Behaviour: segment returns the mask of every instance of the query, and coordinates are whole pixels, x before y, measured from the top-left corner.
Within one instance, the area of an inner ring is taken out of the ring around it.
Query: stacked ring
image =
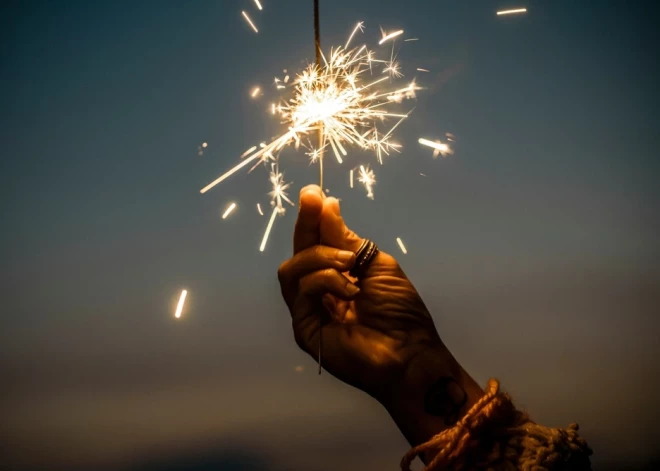
[[[359,275],[364,272],[364,271],[375,257],[379,251],[379,250],[375,243],[368,239],[364,239],[360,247],[357,251],[355,264],[349,272],[351,276],[359,278]]]

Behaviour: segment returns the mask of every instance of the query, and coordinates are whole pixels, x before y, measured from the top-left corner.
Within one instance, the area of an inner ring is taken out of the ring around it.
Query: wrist
[[[379,400],[390,414],[412,446],[428,441],[433,436],[454,425],[483,394],[483,391],[463,369],[443,344],[439,344],[423,351],[416,355],[407,367],[404,375],[399,384],[395,384]]]

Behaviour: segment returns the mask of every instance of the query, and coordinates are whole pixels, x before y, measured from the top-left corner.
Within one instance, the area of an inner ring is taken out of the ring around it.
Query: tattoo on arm
[[[424,403],[424,408],[427,413],[434,416],[443,417],[446,425],[453,425],[458,421],[461,410],[467,401],[467,394],[454,378],[450,377],[441,377],[431,386],[425,396]]]

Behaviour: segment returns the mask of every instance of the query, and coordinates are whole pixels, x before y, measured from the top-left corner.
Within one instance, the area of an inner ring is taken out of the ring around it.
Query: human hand
[[[326,370],[341,380],[362,390],[385,403],[388,396],[417,395],[419,386],[428,379],[419,367],[413,368],[416,359],[424,358],[425,365],[432,356],[434,367],[450,370],[453,359],[441,341],[428,310],[414,287],[393,257],[380,251],[356,280],[347,274],[355,261],[355,254],[364,240],[347,228],[341,216],[339,202],[334,198],[325,198],[318,186],[308,186],[301,191],[299,214],[294,233],[294,256],[282,264],[278,273],[283,295],[292,315],[294,336],[301,349],[316,359],[320,338],[322,334],[322,362]],[[319,330],[319,318],[323,318],[323,330]]]

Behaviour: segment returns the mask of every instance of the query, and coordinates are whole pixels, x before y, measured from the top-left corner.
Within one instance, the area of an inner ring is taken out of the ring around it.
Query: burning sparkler
[[[269,112],[279,117],[284,127],[284,133],[269,142],[249,148],[241,157],[242,161],[202,189],[201,194],[206,192],[247,165],[252,164],[251,171],[261,164],[271,163],[270,181],[273,189],[270,193],[273,209],[260,248],[263,251],[277,215],[284,213],[284,203],[293,204],[285,193],[290,184],[284,182],[282,173],[278,169],[280,152],[290,146],[307,148],[311,161],[322,165],[322,156],[325,149],[330,150],[340,164],[348,154],[348,147],[373,151],[379,163],[393,151],[400,152],[400,145],[392,141],[392,133],[409,114],[391,111],[388,106],[415,97],[415,92],[420,89],[413,81],[401,88],[384,89],[380,87],[401,76],[393,48],[389,61],[375,59],[375,53],[364,45],[349,49],[351,43],[357,33],[364,31],[364,24],[360,21],[352,31],[345,45],[332,48],[327,56],[319,52],[320,64],[312,64],[296,75],[289,87],[284,85],[289,79],[288,75],[282,80],[275,78],[275,87],[290,90],[289,94],[281,99],[278,105],[272,104]],[[358,180],[366,188],[368,197],[373,199],[374,172],[367,166],[361,165]],[[387,75],[369,80],[373,63],[385,63]],[[387,34],[383,33],[382,43],[403,34],[403,29]],[[321,135],[317,148],[308,143],[311,137],[317,134]],[[393,124],[384,129],[379,128],[388,120],[395,120]],[[255,88],[253,96],[259,92]]]

